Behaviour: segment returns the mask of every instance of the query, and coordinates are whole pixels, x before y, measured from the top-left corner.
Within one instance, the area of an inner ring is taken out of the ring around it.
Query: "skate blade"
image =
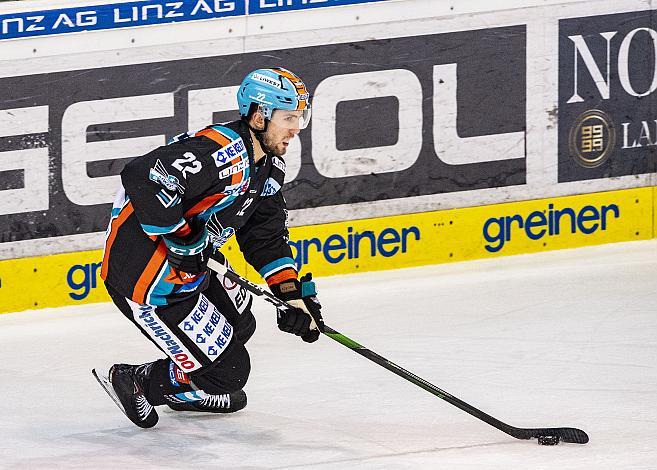
[[[98,382],[101,387],[102,387],[112,400],[119,408],[123,414],[127,416],[126,412],[114,390],[108,376],[100,374],[95,370],[97,369],[92,369],[92,373]]]

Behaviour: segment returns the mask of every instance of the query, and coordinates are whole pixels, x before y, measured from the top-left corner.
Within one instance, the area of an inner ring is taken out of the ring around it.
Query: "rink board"
[[[657,129],[654,125],[657,89],[652,58],[655,49],[657,0],[595,1],[595,5],[577,0],[517,0],[446,2],[431,0],[394,0],[364,3],[360,0],[298,0],[154,2],[117,1],[120,5],[72,0],[64,5],[43,0],[0,3],[0,41],[3,47],[0,81],[0,260],[100,249],[123,166],[131,158],[146,153],[184,131],[237,118],[234,94],[244,75],[255,68],[284,65],[303,77],[313,96],[313,119],[286,152],[287,202],[293,227],[558,197],[657,185]]]
[[[446,210],[290,228],[290,243],[298,266],[319,276],[390,269],[578,247],[606,243],[649,239],[654,237],[657,224],[657,188],[648,187],[633,189],[458,209]],[[102,250],[0,261],[0,313],[109,300],[99,276]],[[222,250],[228,257],[236,270],[256,282],[263,282],[254,270],[246,267],[233,238]]]

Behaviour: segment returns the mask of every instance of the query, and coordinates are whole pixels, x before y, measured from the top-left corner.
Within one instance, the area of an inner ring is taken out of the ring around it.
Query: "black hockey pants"
[[[252,296],[248,291],[222,276],[210,272],[211,280],[206,290],[184,301],[165,306],[154,306],[136,303],[116,292],[110,285],[105,285],[113,301],[125,316],[129,319],[160,349],[169,357],[155,361],[148,369],[148,377],[144,384],[144,391],[149,402],[154,406],[170,402],[193,401],[205,398],[208,394],[215,395],[234,392],[243,388],[250,374],[250,360],[245,344],[255,332],[256,322],[251,310]]]

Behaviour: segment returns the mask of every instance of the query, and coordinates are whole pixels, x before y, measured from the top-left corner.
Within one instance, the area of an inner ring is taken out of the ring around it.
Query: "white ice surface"
[[[90,368],[115,362],[146,362],[162,355],[110,304],[0,315],[0,382],[0,468],[29,469],[71,468],[90,469],[162,468],[323,469],[656,469],[657,461],[657,240],[499,259],[320,279],[318,285],[327,324],[448,392],[510,424],[523,427],[572,426],[586,430],[592,439],[588,445],[562,444],[552,448],[513,439],[325,337],[311,346],[276,329],[271,306],[258,300],[255,309],[260,325],[249,345],[253,369],[247,388],[249,406],[235,415],[208,416],[160,410],[160,423],[150,431],[133,427],[90,375]]]

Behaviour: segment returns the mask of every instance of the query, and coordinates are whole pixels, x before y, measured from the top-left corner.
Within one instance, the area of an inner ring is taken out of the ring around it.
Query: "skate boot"
[[[217,395],[209,395],[204,399],[199,401],[189,402],[188,401],[177,403],[170,402],[166,404],[175,411],[189,411],[219,413],[232,413],[241,410],[246,406],[247,402],[246,394],[242,389],[236,392]]]
[[[137,366],[125,364],[115,364],[110,368],[108,376],[99,375],[95,369],[91,371],[100,384],[125,415],[136,425],[142,428],[149,428],[155,426],[158,421],[158,415],[155,409],[147,400],[144,394],[143,384],[147,373],[148,367],[152,364],[146,364]]]

